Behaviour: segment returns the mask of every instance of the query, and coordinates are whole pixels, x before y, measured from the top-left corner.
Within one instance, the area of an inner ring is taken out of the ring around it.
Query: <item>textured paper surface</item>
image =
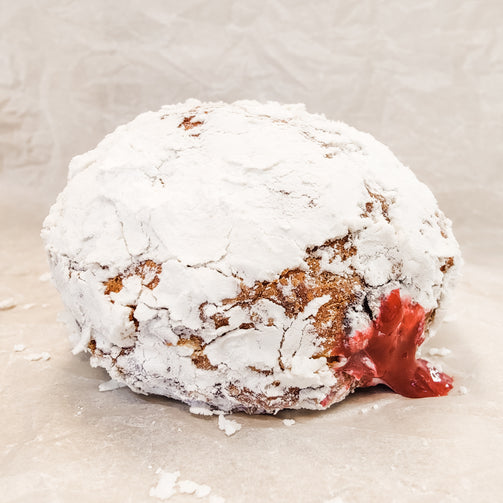
[[[0,1],[0,301],[13,298],[16,306],[0,313],[1,420],[0,445],[0,483],[3,501],[156,501],[148,491],[158,483],[157,467],[209,487],[228,501],[250,502],[259,500],[323,502],[339,496],[343,502],[390,501],[497,501],[503,487],[499,474],[503,459],[501,340],[502,229],[503,157],[503,7],[500,1],[236,2]],[[55,320],[62,306],[52,284],[38,279],[48,269],[37,233],[48,206],[65,183],[68,159],[93,147],[105,134],[138,113],[191,97],[229,101],[244,97],[306,103],[309,110],[348,122],[382,140],[433,189],[444,212],[453,219],[467,264],[455,307],[458,319],[444,325],[431,346],[451,348],[451,355],[435,358],[456,380],[456,388],[447,399],[409,400],[378,389],[361,393],[324,413],[281,413],[278,418],[234,416],[243,428],[230,438],[218,429],[216,418],[196,417],[174,401],[135,395],[126,389],[99,393],[98,384],[108,379],[101,371],[90,368],[84,356],[71,356],[65,328]],[[24,357],[48,351],[50,360],[32,361]],[[194,496],[176,494],[170,501],[190,501]],[[294,418],[297,423],[287,428],[281,419]],[[24,351],[13,351],[16,343],[28,346]]]

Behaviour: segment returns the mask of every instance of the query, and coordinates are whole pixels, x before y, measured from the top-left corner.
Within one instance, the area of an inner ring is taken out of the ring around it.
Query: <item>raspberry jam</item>
[[[424,359],[416,359],[416,350],[424,340],[425,311],[420,305],[400,296],[400,292],[397,288],[382,300],[379,315],[369,328],[364,331],[356,333],[353,337],[345,339],[342,346],[333,351],[335,355],[345,357],[347,362],[336,370],[347,373],[359,381],[359,387],[371,386],[378,383],[384,383],[394,391],[404,396],[414,398],[445,396],[452,388],[452,378],[436,369]]]

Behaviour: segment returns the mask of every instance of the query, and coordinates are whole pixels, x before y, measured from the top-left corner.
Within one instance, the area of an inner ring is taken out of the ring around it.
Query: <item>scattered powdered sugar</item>
[[[464,395],[468,393],[468,391],[467,387],[464,386],[460,386],[458,392],[459,390],[459,394]]]
[[[8,298],[1,301],[0,302],[0,310],[8,310],[14,307],[15,307],[16,304],[13,298]]]
[[[197,497],[201,498],[209,495],[211,491],[211,487],[207,485],[203,484],[199,484],[195,482],[188,480],[183,480],[178,483],[179,491],[182,493],[192,494]]]
[[[218,418],[218,426],[220,430],[224,431],[227,436],[230,436],[234,434],[242,428],[241,424],[234,420],[227,419],[223,414],[220,414]]]
[[[178,480],[180,476],[180,471],[171,472],[167,472],[159,468],[156,470],[156,474],[160,475],[157,485],[151,488],[148,495],[164,500],[168,499],[177,493],[193,495],[197,498],[205,498],[209,496],[208,503],[224,503],[225,499],[217,495],[210,495],[211,491],[211,487],[205,484],[200,484],[190,480]]]
[[[375,410],[379,409],[379,405],[376,403],[372,405],[367,407],[363,407],[360,411],[361,414],[365,414],[371,411],[371,410]]]
[[[449,349],[444,347],[440,348],[433,348],[435,347],[428,349],[428,354],[431,356],[440,356],[442,357],[450,355],[452,351]]]
[[[200,406],[192,406],[188,409],[190,413],[195,415],[210,416],[217,414],[218,414],[218,411],[213,410],[207,406],[203,406],[199,405]]]
[[[282,421],[285,426],[291,426],[295,424],[297,422],[293,419],[283,419],[283,421]]]
[[[26,348],[27,347],[23,344],[16,344],[15,346],[14,344],[13,351],[16,352],[21,352],[25,350]]]
[[[36,305],[35,303],[26,303],[28,304],[24,304],[20,307],[25,310],[29,310],[30,309]]]
[[[39,281],[43,282],[47,282],[51,280],[51,274],[50,272],[46,272],[39,276]]]
[[[26,359],[24,360],[33,361],[39,361],[41,360],[46,361],[50,359],[51,357],[50,353],[46,352],[42,352],[40,353],[33,353],[24,357]]]
[[[158,469],[155,474],[160,474],[160,478],[156,486],[151,488],[149,492],[150,496],[163,500],[168,499],[176,493],[176,483],[180,475],[179,471],[172,472],[168,472]]]
[[[343,499],[340,497],[335,497],[325,501],[324,503],[345,503]]]
[[[190,494],[194,494],[196,491],[200,486],[195,482],[188,480],[181,480],[178,485],[180,492]],[[205,486],[208,487],[210,486]]]
[[[103,392],[108,391],[110,391],[121,388],[128,386],[126,384],[119,382],[113,379],[109,379],[111,380],[99,384],[98,387],[99,391]]]

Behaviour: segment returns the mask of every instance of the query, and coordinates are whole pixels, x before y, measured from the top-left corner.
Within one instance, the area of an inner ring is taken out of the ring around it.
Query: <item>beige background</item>
[[[0,277],[0,301],[12,296],[17,307],[0,313],[1,375],[0,485],[3,501],[91,501],[98,501],[154,501],[147,492],[156,482],[155,468],[182,471],[182,477],[209,484],[230,502],[263,500],[322,502],[338,495],[344,502],[375,501],[497,501],[503,489],[500,473],[503,448],[501,343],[502,324],[498,316],[502,300],[503,118],[503,3],[499,1],[258,1],[56,1],[0,0]],[[191,97],[229,101],[241,98],[307,103],[308,109],[349,123],[381,139],[433,189],[444,212],[453,219],[467,264],[454,309],[459,317],[443,327],[433,345],[447,345],[453,352],[441,362],[456,378],[457,387],[448,399],[406,400],[381,390],[360,393],[324,414],[284,413],[280,417],[296,417],[297,424],[287,429],[277,418],[237,416],[244,428],[229,440],[216,428],[215,420],[192,417],[184,406],[166,400],[136,396],[126,390],[98,394],[96,386],[105,376],[89,367],[84,357],[71,357],[64,327],[55,320],[61,304],[52,286],[37,279],[47,268],[38,235],[42,219],[64,182],[69,158],[93,147],[106,133],[143,111]],[[24,360],[30,352],[49,351],[53,357],[45,363]],[[23,354],[11,351],[16,342],[29,346]],[[191,501],[191,496],[175,496],[171,501]],[[459,394],[459,385],[469,388],[466,395]]]

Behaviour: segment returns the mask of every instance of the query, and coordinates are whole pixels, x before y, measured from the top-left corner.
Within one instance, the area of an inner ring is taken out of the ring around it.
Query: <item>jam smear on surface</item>
[[[379,383],[384,383],[394,391],[404,396],[414,398],[445,396],[452,388],[452,378],[436,369],[426,360],[416,358],[416,350],[424,340],[425,311],[422,306],[400,296],[400,292],[397,288],[381,301],[380,313],[369,328],[350,337],[345,338],[342,344],[334,350],[334,354],[348,359],[345,364],[337,369],[338,372],[345,372],[358,380],[361,387],[370,386]]]

